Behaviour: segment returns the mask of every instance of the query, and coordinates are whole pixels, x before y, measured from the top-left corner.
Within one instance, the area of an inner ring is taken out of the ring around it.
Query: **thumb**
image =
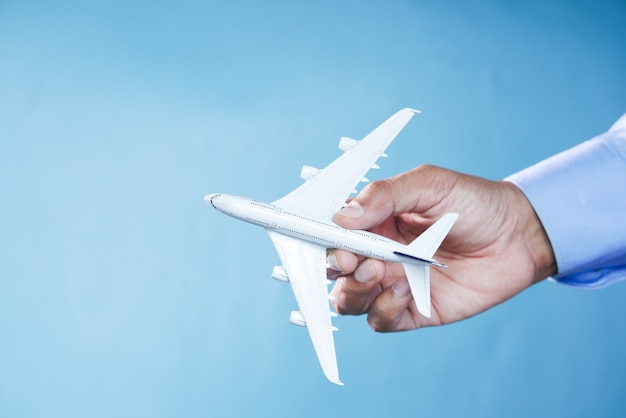
[[[339,225],[351,229],[369,229],[381,223],[393,214],[394,208],[394,200],[392,194],[392,186],[390,180],[384,180],[371,183],[365,188],[346,206],[333,215],[333,221]]]
[[[457,173],[437,167],[428,165],[421,165],[409,171],[388,179],[371,183],[360,192],[349,204],[334,215],[333,221],[339,225],[351,229],[369,229],[380,224],[388,218],[407,212],[412,212],[422,216],[437,217],[446,209],[441,204],[451,193],[459,179]]]

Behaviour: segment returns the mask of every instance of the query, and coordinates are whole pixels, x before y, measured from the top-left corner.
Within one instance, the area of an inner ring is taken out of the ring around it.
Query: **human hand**
[[[556,264],[551,245],[541,223],[524,194],[514,184],[503,181],[492,181],[432,166],[423,165],[392,178],[371,183],[343,209],[336,213],[333,219],[337,224],[350,229],[366,229],[405,244],[409,243],[444,214],[455,211],[461,215],[435,255],[435,259],[448,265],[447,269],[431,267],[431,280],[432,318],[426,318],[419,314],[411,295],[408,283],[401,264],[360,257],[344,250],[330,250],[328,277],[337,280],[332,292],[334,308],[341,314],[368,314],[368,323],[377,332],[399,331],[454,322],[473,316],[508,299],[533,284],[556,273]]]

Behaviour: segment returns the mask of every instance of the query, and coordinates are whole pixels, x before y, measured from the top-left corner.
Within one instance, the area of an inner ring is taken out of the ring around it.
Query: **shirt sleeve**
[[[510,176],[504,179],[517,185],[525,194],[534,208],[546,231],[554,251],[557,264],[557,274],[552,279],[568,285],[589,288],[600,288],[621,280],[626,280],[626,113],[605,133]]]

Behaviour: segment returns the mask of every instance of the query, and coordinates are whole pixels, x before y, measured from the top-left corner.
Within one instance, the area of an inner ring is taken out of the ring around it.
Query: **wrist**
[[[511,208],[517,212],[517,219],[518,227],[523,238],[523,243],[534,265],[534,274],[533,283],[538,282],[556,274],[557,270],[556,258],[549,238],[542,223],[529,200],[523,192],[514,184],[503,180],[502,184],[510,190],[512,198]]]

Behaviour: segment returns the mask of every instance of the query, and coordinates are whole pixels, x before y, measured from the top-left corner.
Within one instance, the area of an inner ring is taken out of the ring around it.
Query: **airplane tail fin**
[[[448,213],[443,216],[435,223],[408,245],[409,254],[428,259],[432,258],[432,257],[439,247],[457,219],[459,214],[455,213]]]
[[[435,265],[441,267],[447,267],[431,258],[437,250],[452,227],[459,215],[455,213],[448,213],[441,218],[434,224],[407,246],[407,250],[408,254],[401,254],[412,260],[402,264],[406,274],[417,309],[424,316],[430,318],[431,314],[430,283],[430,276],[429,265]],[[422,262],[416,264],[414,260]]]

